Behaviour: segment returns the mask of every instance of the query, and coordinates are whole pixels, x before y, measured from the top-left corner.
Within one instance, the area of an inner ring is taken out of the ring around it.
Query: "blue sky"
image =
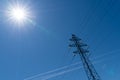
[[[80,61],[79,56],[76,56],[73,61],[72,59],[73,55],[72,54],[73,49],[69,50],[68,46],[70,42],[69,43],[69,38],[71,38],[71,34],[73,33],[77,35],[78,37],[82,38],[84,42],[88,44],[90,48],[90,59],[100,57],[98,56],[104,56],[100,58],[99,58],[95,60],[92,60],[92,62],[96,62],[95,65],[96,70],[99,74],[100,75],[102,80],[119,80],[120,78],[119,74],[120,72],[120,41],[120,8],[119,3],[120,5],[120,0],[23,0],[24,4],[29,4],[33,17],[34,15],[33,23],[29,23],[24,25],[24,28],[17,28],[17,25],[13,25],[12,23],[7,21],[7,17],[5,16],[4,11],[8,7],[8,3],[15,2],[11,0],[0,0],[0,80],[23,80],[29,77],[46,72],[62,67],[68,65],[75,63],[79,61]],[[50,80],[87,80],[87,77],[85,73],[83,68],[81,69],[72,71],[59,76],[54,77],[49,79]],[[102,55],[106,55],[107,53],[107,57]]]

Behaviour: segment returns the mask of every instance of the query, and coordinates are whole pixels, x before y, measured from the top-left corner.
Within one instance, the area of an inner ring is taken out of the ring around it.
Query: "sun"
[[[27,22],[31,21],[32,18],[31,13],[29,7],[18,2],[17,3],[11,4],[9,5],[7,11],[6,9],[7,14],[6,14],[8,18],[9,21],[15,24],[22,25],[26,23]]]
[[[18,7],[14,7],[16,8],[12,8],[10,12],[10,16],[15,20],[19,21],[20,22],[26,19],[27,18],[27,14],[26,10],[21,7],[22,8]]]

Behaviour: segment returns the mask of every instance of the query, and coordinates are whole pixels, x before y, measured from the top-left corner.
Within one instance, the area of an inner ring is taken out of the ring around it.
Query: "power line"
[[[55,75],[51,77],[52,78],[53,77],[59,76],[69,72],[80,69],[80,68],[77,68],[77,67],[81,67],[81,66],[74,67],[74,66],[79,65],[81,64],[81,62],[77,62],[70,65],[69,65],[69,67],[71,66],[71,67],[73,67],[73,68],[70,68],[68,69],[66,67],[68,67],[68,66],[64,66],[65,67],[58,68],[47,72],[43,73],[27,78],[23,80],[35,80],[36,78],[41,78],[41,77],[44,78],[44,77],[48,77],[49,75],[56,74],[58,73],[59,75],[57,75],[55,76]],[[114,56],[113,53],[120,52],[120,49],[117,49],[118,50],[111,51],[106,53],[106,54],[103,55],[100,55],[96,57],[91,59],[92,60],[96,62],[93,62],[93,64],[96,64],[102,61],[101,60],[104,60],[104,57],[106,57],[107,56],[109,58],[108,56],[112,55],[113,56]],[[56,72],[60,70],[65,70],[66,72],[64,72],[64,73],[61,71],[60,72]],[[60,73],[63,73],[63,74],[60,74]],[[69,69],[72,69],[72,70]],[[70,70],[70,71],[69,71]]]

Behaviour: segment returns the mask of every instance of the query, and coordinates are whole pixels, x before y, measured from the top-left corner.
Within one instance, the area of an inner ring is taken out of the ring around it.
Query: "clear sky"
[[[120,80],[120,24],[120,0],[23,0],[23,4],[27,5],[26,4],[30,7],[33,17],[34,15],[33,20],[29,23],[25,24],[23,28],[18,28],[17,25],[12,25],[14,24],[8,21],[7,22],[7,17],[6,17],[4,12],[9,5],[7,4],[15,1],[11,0],[0,0],[0,80],[23,80],[29,77],[46,72],[62,67],[68,65],[75,63],[79,61],[80,61],[79,56],[75,57],[74,61],[72,58],[73,57],[72,52],[76,49],[69,50],[68,46],[70,42],[69,43],[69,38],[71,38],[71,34],[73,33],[77,35],[78,37],[82,38],[84,42],[88,44],[90,49],[90,58],[96,58],[100,56],[102,56],[102,57],[95,60],[92,60],[92,62],[96,62],[95,65],[96,70],[99,74],[100,75],[102,80]],[[62,75],[50,78],[47,80],[87,80],[87,77],[82,67],[82,69],[75,70],[64,74]],[[34,80],[39,80],[37,79],[31,79]],[[107,53],[107,56],[103,56],[106,55]]]

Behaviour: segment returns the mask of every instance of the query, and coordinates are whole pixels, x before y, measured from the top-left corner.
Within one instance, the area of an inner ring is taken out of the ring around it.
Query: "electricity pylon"
[[[87,49],[88,45],[83,43],[82,43],[81,39],[80,39],[73,34],[72,33],[72,38],[69,40],[73,42],[73,44],[68,45],[71,47],[76,47],[77,49],[77,51],[72,52],[76,55],[79,54],[81,58],[84,68],[88,78],[88,80],[101,80],[100,77],[96,71],[93,65],[89,59],[87,53],[89,53],[89,51]]]

